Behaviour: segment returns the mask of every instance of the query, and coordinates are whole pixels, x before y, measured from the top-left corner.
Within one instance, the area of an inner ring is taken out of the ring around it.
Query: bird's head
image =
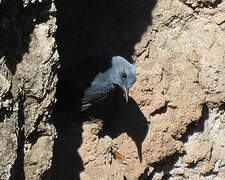
[[[129,92],[129,90],[135,82],[136,80],[136,71],[134,66],[127,61],[127,60],[120,56],[113,56],[112,59],[112,69],[111,78],[113,81],[113,83],[119,85],[119,87],[121,87],[125,94],[126,102],[128,102]]]

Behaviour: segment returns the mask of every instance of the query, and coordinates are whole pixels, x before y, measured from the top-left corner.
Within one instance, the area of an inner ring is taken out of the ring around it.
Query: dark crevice
[[[225,111],[225,103],[222,103],[219,107],[220,112],[221,111]]]
[[[174,168],[174,164],[176,164],[176,163],[181,155],[182,154],[174,153],[176,154],[171,155],[173,156],[167,157],[163,160],[162,160],[159,162],[152,164],[152,166],[154,169],[150,177],[153,178],[153,177],[155,173],[159,173],[163,171],[164,172],[164,176],[166,177],[170,175],[170,171]]]
[[[212,170],[204,174],[201,174],[205,177],[208,176],[213,175],[217,176],[218,174],[218,172],[213,172]]]
[[[211,146],[210,150],[209,154],[210,152],[209,157],[209,161],[211,161],[213,149],[213,146]]]
[[[18,99],[19,104],[18,117],[18,125],[19,129],[18,134],[18,142],[17,153],[17,157],[11,170],[11,175],[10,180],[21,180],[25,179],[24,164],[24,152],[25,136],[23,127],[24,125],[24,118],[25,120],[24,113],[24,105],[23,107],[24,101],[24,96],[20,94]]]
[[[8,107],[1,107],[0,110],[0,123],[5,121],[3,120],[6,118],[8,118],[12,115],[13,111]],[[3,96],[5,97],[2,97],[2,100],[3,102],[8,99],[12,99],[12,94],[10,91]]]
[[[165,103],[165,105],[156,110],[149,115],[154,116],[157,114],[162,114],[166,113],[166,112],[168,108],[168,103]]]
[[[182,141],[182,142],[186,143],[188,141],[188,137],[192,135],[196,132],[202,132],[204,131],[204,127],[205,121],[206,120],[209,118],[209,109],[205,103],[202,108],[202,114],[201,118],[197,121],[194,121],[190,123],[187,127],[186,131],[183,135],[181,139]]]
[[[146,180],[153,179],[154,175],[157,173],[164,172],[164,174],[162,178],[162,180],[168,180],[171,175],[170,176],[170,172],[174,167],[174,166],[178,160],[181,155],[182,154],[176,153],[175,154],[169,157],[167,157],[164,159],[158,162],[151,164],[151,168],[152,166],[154,169],[152,173],[150,175],[149,172],[149,168],[146,168],[144,173],[139,177],[139,180]]]
[[[149,176],[149,167],[147,167],[144,172],[145,173],[143,173],[139,176],[138,180],[147,180]]]
[[[80,118],[78,114],[67,111],[66,113],[66,111],[60,115],[57,116],[53,115],[53,122],[56,128],[57,134],[57,139],[55,139],[53,150],[53,154],[52,165],[50,169],[44,173],[42,175],[42,179],[45,180],[53,179],[55,180],[60,179],[58,180],[65,179],[79,179],[79,175],[83,170],[83,164],[79,154],[78,154],[77,150],[81,144],[82,143],[82,139],[81,134],[83,130],[82,129],[81,116]]]
[[[37,120],[36,120],[34,125],[33,128],[34,126],[34,131],[29,134],[26,139],[26,141],[27,141],[33,145],[37,142],[38,138],[40,137],[43,132],[39,131],[38,132],[38,127],[41,121],[42,119],[43,121],[43,115],[40,115]]]
[[[163,176],[161,180],[167,180],[172,176],[170,174],[167,174],[163,175]]]
[[[190,168],[194,169],[196,167],[197,163],[198,162],[191,162],[187,164],[187,167]]]
[[[205,0],[207,1],[200,1],[196,2],[199,4],[197,6],[193,7],[192,4],[194,3],[186,3],[185,1],[182,3],[186,4],[186,5],[194,10],[196,10],[197,13],[199,10],[199,8],[217,8],[218,6],[222,1],[223,0],[217,0],[214,2],[209,1]]]
[[[210,6],[213,8],[217,8],[220,3],[222,3],[222,0],[217,0]]]
[[[42,136],[43,132],[38,131],[35,129],[36,130],[29,134],[29,135],[26,140],[26,142],[27,140],[29,144],[30,142],[32,146],[36,143],[38,139]]]
[[[3,120],[7,117],[11,117],[9,116],[13,113],[7,109],[9,108],[3,107],[0,109],[0,123],[3,122],[5,121]]]

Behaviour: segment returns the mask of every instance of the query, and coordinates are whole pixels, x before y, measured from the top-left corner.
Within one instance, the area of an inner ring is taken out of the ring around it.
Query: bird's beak
[[[129,89],[127,89],[127,88],[124,84],[122,88],[123,89],[125,98],[126,100],[126,104],[128,102],[129,96]]]

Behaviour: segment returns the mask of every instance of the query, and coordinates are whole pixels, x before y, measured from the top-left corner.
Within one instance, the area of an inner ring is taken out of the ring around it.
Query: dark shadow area
[[[216,0],[212,2],[211,1],[207,1],[201,2],[199,1],[197,5],[198,6],[193,7],[192,4],[193,3],[188,3],[188,1],[184,2],[187,6],[193,9],[195,9],[199,7],[210,8],[215,8],[213,9],[217,8],[222,1],[223,0]]]
[[[57,86],[56,96],[57,100],[56,106],[54,111],[58,113],[59,112],[72,110],[76,110],[80,111],[80,107],[82,106],[81,100],[84,95],[84,91],[89,87],[94,79],[99,73],[103,73],[109,69],[110,69],[112,65],[110,59],[106,57],[107,58],[95,57],[88,57],[86,58],[81,60],[81,61],[70,64],[66,67],[59,70],[58,72],[58,76],[59,80]],[[90,99],[92,98],[90,95]]]
[[[31,132],[26,138],[26,142],[29,142],[31,145],[32,146],[37,142],[38,138],[39,138],[41,137],[43,132],[42,131],[38,131],[38,127],[40,123],[43,118],[44,115],[40,115],[37,119],[33,127],[34,127],[34,131]]]
[[[175,163],[178,161],[180,154],[177,153],[173,155],[164,159],[159,162],[157,162],[151,165],[154,169],[152,173],[150,174],[152,175],[148,175],[149,168],[146,168],[145,172],[139,177],[139,180],[149,180],[153,179],[154,175],[157,173],[164,172],[164,176],[160,179],[164,180],[168,180],[169,179],[171,175],[170,176],[170,172],[173,168]]]
[[[100,137],[104,137],[105,135],[109,135],[112,139],[117,137],[121,134],[125,132],[126,132],[128,136],[132,138],[136,145],[140,161],[141,163],[142,161],[142,144],[147,134],[148,130],[148,124],[146,119],[142,112],[140,110],[137,104],[134,99],[130,97],[128,102],[127,105],[123,96],[117,94],[117,97],[114,96],[112,101],[108,102],[110,103],[108,111],[105,115],[105,117],[103,125],[103,130],[100,135]]]
[[[10,108],[6,107],[1,107],[0,110],[0,123],[4,122],[5,118],[8,117],[9,118],[12,114],[13,112]],[[12,94],[10,91],[3,96],[5,97],[2,97],[2,100],[3,102],[8,99],[12,99]]]
[[[8,112],[7,108],[4,107],[0,109],[0,123],[4,122],[5,117],[8,113]]]
[[[162,114],[166,113],[168,107],[168,103],[165,104],[165,105],[151,113],[151,114],[149,115],[154,116],[157,114]]]
[[[216,176],[216,178],[219,173],[220,172],[213,172],[213,170],[211,170],[211,171],[203,175],[205,177],[212,175]]]
[[[53,123],[56,128],[58,137],[57,138],[54,145],[53,158],[52,166],[50,170],[42,179],[47,179],[51,176],[51,179],[71,179],[74,177],[79,178],[79,174],[83,169],[83,164],[81,158],[77,152],[78,149],[82,142],[81,134],[82,132],[82,122],[89,120],[103,120],[103,130],[100,136],[108,135],[114,138],[125,132],[131,137],[136,144],[140,160],[142,159],[142,143],[144,140],[148,130],[148,126],[147,121],[134,100],[131,97],[128,104],[125,103],[125,98],[121,88],[117,88],[113,91],[104,99],[98,102],[87,111],[81,112],[79,108],[81,105],[81,99],[84,95],[84,91],[91,83],[97,74],[101,72],[104,72],[111,67],[111,62],[104,59],[98,59],[92,58],[88,58],[82,61],[70,65],[70,66],[59,71],[59,80],[57,88],[56,97],[58,101],[53,113]],[[103,62],[101,63],[96,63],[96,60]]]
[[[104,59],[100,59],[92,57],[73,64],[66,68],[59,70],[59,80],[56,95],[58,101],[53,113],[53,123],[56,128],[58,137],[57,138],[54,145],[53,158],[52,166],[49,172],[42,176],[42,179],[61,179],[71,179],[74,177],[78,178],[80,173],[83,169],[82,160],[77,151],[82,142],[81,134],[82,132],[82,122],[89,120],[103,120],[103,130],[100,136],[108,135],[114,138],[125,132],[131,137],[136,144],[140,160],[142,159],[142,143],[147,133],[148,129],[147,121],[134,100],[131,97],[128,104],[126,104],[122,89],[118,88],[110,92],[106,98],[98,102],[87,111],[81,112],[79,107],[81,106],[81,99],[84,94],[84,90],[89,87],[95,76],[100,72],[104,72],[111,67],[111,62]],[[96,60],[103,62],[101,63],[96,63]]]
[[[24,152],[25,136],[23,127],[24,125],[24,118],[25,120],[23,109],[24,111],[24,105],[23,107],[24,102],[24,98],[22,94],[20,94],[19,97],[19,103],[18,120],[18,129],[19,127],[18,136],[18,142],[17,153],[17,157],[14,163],[12,168],[11,169],[11,175],[10,180],[17,180],[17,179],[21,180],[25,180],[24,163]]]
[[[99,102],[101,103],[96,106],[92,108],[87,112],[81,112],[81,100],[84,94],[84,90],[89,87],[91,83],[97,74],[101,72],[104,72],[111,67],[111,63],[104,58],[93,57],[84,59],[78,62],[74,62],[66,67],[59,70],[58,74],[59,78],[56,95],[57,101],[56,105],[54,109],[53,116],[52,120],[57,132],[57,138],[55,141],[53,151],[53,158],[52,165],[51,169],[42,176],[42,179],[52,179],[59,180],[63,179],[67,180],[72,179],[79,179],[79,175],[83,169],[83,163],[80,156],[77,151],[83,141],[81,135],[82,131],[82,123],[88,119],[87,113],[89,113],[95,118],[100,115],[100,118],[103,119],[102,114],[94,114],[91,112],[99,111],[96,108],[106,101]],[[102,61],[102,63],[97,63],[98,60]]]
[[[36,24],[41,24],[39,23],[46,22],[49,18],[49,11],[51,7],[51,0],[49,0],[39,3],[40,2],[30,3],[24,8],[23,5],[24,2],[21,0],[14,0],[10,1],[3,1],[0,6],[0,40],[1,38],[0,47],[1,55],[6,57],[6,65],[13,75],[15,73],[17,64],[21,61],[24,54],[29,52],[29,45],[31,40],[30,35],[33,31]]]
[[[131,58],[134,52],[134,47],[136,43],[140,41],[142,35],[147,29],[148,25],[152,24],[151,12],[157,1],[155,0],[116,0],[112,1],[100,0],[96,1],[88,0],[78,0],[76,1],[70,0],[65,3],[63,0],[56,1],[57,13],[57,24],[58,26],[56,40],[57,40],[58,48],[62,66],[65,66],[73,61],[76,61],[87,56],[105,56],[120,55],[131,61]]]
[[[90,56],[95,56],[106,57],[114,55],[120,55],[132,62],[131,58],[134,52],[134,47],[141,39],[142,34],[146,31],[147,27],[152,23],[151,12],[156,3],[156,0],[151,1],[145,0],[118,0],[112,1],[98,0],[100,1],[84,0],[70,1],[55,0],[57,11],[57,28],[56,38],[60,59],[61,69],[58,74],[59,82],[57,89],[57,97],[58,101],[53,115],[53,122],[57,130],[58,136],[54,146],[53,162],[50,170],[46,174],[46,178],[51,176],[51,179],[71,179],[78,178],[78,176],[83,169],[83,163],[77,151],[82,142],[81,134],[82,128],[83,115],[77,112],[75,107],[79,107],[84,88],[88,87],[96,74],[94,60],[80,69],[78,64],[75,64],[85,57]],[[100,136],[109,135],[113,138],[125,132],[135,141],[141,161],[141,145],[146,135],[148,128],[148,123],[134,100],[130,98],[129,104],[125,104],[125,98],[118,96],[118,90],[105,100],[97,104],[96,108],[91,108],[88,112],[84,112],[84,116],[104,120],[104,128]],[[74,75],[68,75],[66,68],[74,68]],[[81,88],[74,88],[74,86],[79,86],[80,82]],[[106,64],[105,69],[111,67]],[[101,71],[105,72],[103,67]]]
[[[220,112],[221,111],[225,111],[225,103],[222,103],[219,107]]]
[[[191,123],[187,126],[186,132],[182,135],[182,142],[186,143],[188,140],[189,136],[193,135],[196,132],[203,132],[205,127],[204,128],[205,120],[207,120],[209,117],[209,109],[205,103],[203,106],[202,113],[202,115],[200,119],[198,120],[200,121],[195,121]]]
[[[217,8],[220,3],[222,3],[222,0],[217,0],[212,2],[208,2],[206,1],[207,2],[202,2],[203,4],[202,8],[203,7],[208,7],[206,8],[212,7],[213,8]]]
[[[82,170],[83,172],[83,164],[80,156],[77,151],[82,142],[82,136],[81,138],[82,128],[82,123],[79,121],[83,118],[78,114],[66,111],[62,112],[64,113],[57,114],[57,117],[53,116],[54,125],[55,125],[57,132],[57,138],[55,141],[54,146],[52,166],[50,170],[46,172],[42,175],[42,179],[45,180],[49,179],[56,180],[62,180],[79,179],[79,175]]]

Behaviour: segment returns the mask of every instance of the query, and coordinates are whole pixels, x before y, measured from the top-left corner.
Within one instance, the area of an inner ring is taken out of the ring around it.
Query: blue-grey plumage
[[[129,90],[136,81],[136,71],[134,66],[121,56],[114,56],[109,58],[104,58],[90,57],[83,60],[80,63],[72,65],[65,69],[61,76],[65,76],[65,77],[59,80],[59,86],[57,89],[57,93],[63,101],[61,107],[63,107],[72,101],[80,101],[80,110],[82,111],[86,110],[91,107],[95,104],[104,99],[113,91],[121,87],[125,95],[126,101],[127,103],[129,95]],[[74,78],[74,83],[66,79],[66,76]],[[69,96],[74,93],[76,93],[76,96],[80,96],[80,99],[74,96]],[[71,92],[66,92],[69,90]]]
[[[129,90],[135,82],[136,80],[136,71],[134,66],[127,61],[127,60],[120,56],[113,56],[111,59],[112,66],[106,71],[97,75],[91,84],[92,85],[85,90],[85,94],[82,100],[82,108],[80,108],[84,110],[86,109],[93,104],[107,97],[108,94],[115,89],[115,85],[117,85],[123,90],[125,94],[126,102],[128,102],[129,92]],[[90,97],[94,97],[95,101],[90,102]]]

